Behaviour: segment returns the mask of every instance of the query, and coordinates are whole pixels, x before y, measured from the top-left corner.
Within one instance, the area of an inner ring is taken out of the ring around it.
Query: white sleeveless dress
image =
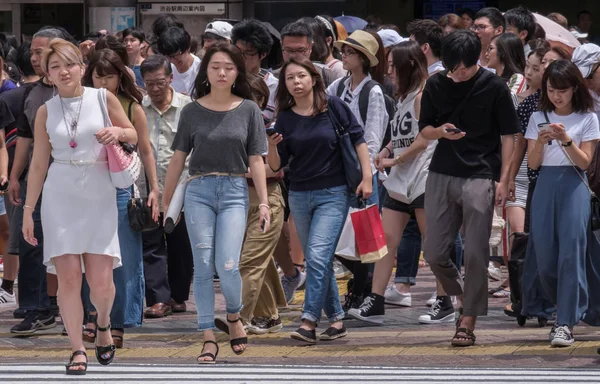
[[[51,153],[54,160],[50,166],[43,188],[41,212],[44,240],[43,246],[44,262],[49,273],[57,273],[52,258],[67,254],[81,254],[85,253],[107,255],[113,257],[113,269],[122,266],[118,238],[118,213],[115,188],[111,182],[107,161],[107,155],[105,147],[97,142],[95,133],[105,127],[99,97],[105,97],[106,89],[95,89],[85,87],[76,137],[77,147],[71,147],[66,123],[71,123],[71,116],[76,117],[81,97],[62,99],[65,107],[66,122],[58,95],[46,102],[48,112],[46,127],[52,148]],[[83,272],[85,272],[82,258],[81,263]]]

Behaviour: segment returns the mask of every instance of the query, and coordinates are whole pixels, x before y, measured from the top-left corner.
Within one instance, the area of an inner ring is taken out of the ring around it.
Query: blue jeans
[[[197,177],[189,182],[186,191],[184,204],[185,208],[185,218],[193,254],[194,264],[194,296],[198,314],[198,330],[214,329],[214,291],[213,278],[216,271],[220,278],[220,287],[226,301],[226,311],[230,314],[238,313],[242,308],[242,284],[239,269],[239,261],[246,228],[249,203],[247,183],[245,177],[221,176],[208,176]]]
[[[318,324],[323,309],[330,322],[338,321],[344,318],[344,313],[340,301],[337,283],[334,274],[333,263],[335,248],[340,236],[348,211],[348,189],[345,185],[321,190],[305,191],[289,191],[289,198],[290,209],[296,225],[298,235],[303,249],[307,267],[307,273],[303,314],[301,318]]]
[[[129,191],[122,189],[117,189],[116,195],[118,207],[118,235],[122,261],[122,267],[113,270],[113,279],[116,291],[110,317],[112,328],[127,328],[140,327],[142,323],[143,313],[144,287],[143,253],[142,244],[142,234],[131,229],[129,222],[127,210],[127,204],[134,190],[130,187]],[[85,308],[87,312],[96,311],[89,298],[89,287],[85,278],[82,287],[82,294]]]
[[[419,261],[422,245],[422,236],[415,218],[411,218],[407,224],[403,233],[403,236],[397,251],[397,256],[396,271],[394,281],[396,283],[415,285],[419,266]],[[452,260],[460,271],[462,264],[463,249],[461,237],[459,233],[455,242],[455,246],[451,253]]]

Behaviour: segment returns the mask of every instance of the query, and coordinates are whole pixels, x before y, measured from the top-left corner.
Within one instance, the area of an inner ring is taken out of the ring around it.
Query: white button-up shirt
[[[351,88],[351,78],[347,79],[344,84],[344,90],[340,97],[343,101],[347,93],[351,93],[351,100],[349,106],[357,120],[364,127],[364,138],[367,144],[371,160],[371,165],[374,176],[377,172],[372,161],[379,153],[388,123],[389,117],[385,107],[385,101],[382,88],[374,85],[369,94],[368,112],[366,121],[362,120],[359,103],[360,93],[365,84],[372,79],[370,75],[368,75],[352,92]],[[327,89],[327,94],[331,96],[336,96],[339,82],[344,80],[342,78],[334,81]]]

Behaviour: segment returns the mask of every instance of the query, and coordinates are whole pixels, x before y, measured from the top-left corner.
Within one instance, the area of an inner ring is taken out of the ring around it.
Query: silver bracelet
[[[270,206],[267,204],[262,203],[260,204],[259,205],[259,209],[262,207],[264,207],[270,210]]]

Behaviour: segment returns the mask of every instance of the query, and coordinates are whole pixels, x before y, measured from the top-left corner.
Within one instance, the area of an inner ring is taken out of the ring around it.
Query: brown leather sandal
[[[462,328],[458,328],[450,344],[455,347],[464,347],[473,346],[475,343],[476,337],[473,331],[467,328]]]

